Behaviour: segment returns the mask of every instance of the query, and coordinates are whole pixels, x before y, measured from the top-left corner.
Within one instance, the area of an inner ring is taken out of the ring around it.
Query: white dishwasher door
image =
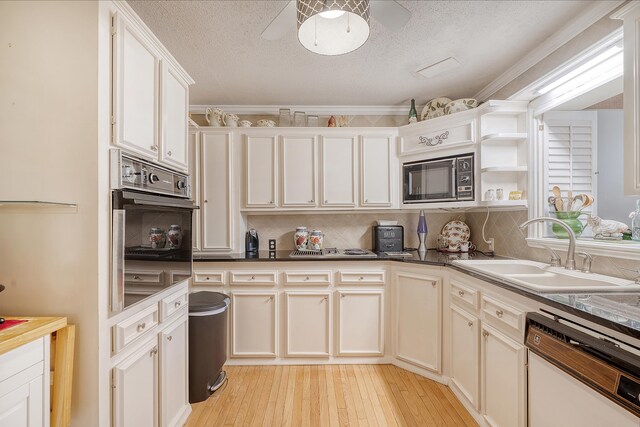
[[[631,413],[590,388],[532,352],[529,352],[529,393],[528,400],[530,427],[549,427],[553,426],[572,427],[601,427],[605,426],[616,427],[640,427],[640,419]]]

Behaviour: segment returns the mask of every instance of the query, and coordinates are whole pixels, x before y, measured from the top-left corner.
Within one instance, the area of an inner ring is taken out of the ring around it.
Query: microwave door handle
[[[451,173],[451,186],[452,198],[457,199],[457,179],[456,160],[452,158]]]
[[[112,312],[121,312],[124,308],[124,248],[125,244],[124,240],[125,228],[125,210],[116,209],[112,211],[113,218],[112,237],[112,265],[110,303]]]

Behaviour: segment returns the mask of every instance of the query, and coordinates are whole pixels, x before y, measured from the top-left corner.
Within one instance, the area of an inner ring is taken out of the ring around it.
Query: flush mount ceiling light
[[[340,55],[354,51],[363,45],[369,37],[370,30],[369,23],[369,0],[296,0],[298,35],[299,41],[304,47],[312,52],[324,55]]]

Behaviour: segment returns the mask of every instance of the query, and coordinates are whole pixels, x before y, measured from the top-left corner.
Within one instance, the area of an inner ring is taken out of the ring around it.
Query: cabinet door
[[[355,176],[356,170],[356,142],[354,137],[333,137],[323,136],[321,142],[321,168],[322,184],[321,189],[322,193],[321,206],[355,206],[356,180]]]
[[[232,191],[232,136],[231,132],[209,131],[202,131],[200,137],[202,162],[201,186],[202,202],[202,249],[206,251],[221,251],[228,252],[232,250],[232,228],[233,224],[232,207],[233,200]]]
[[[162,135],[160,147],[160,161],[170,166],[183,170],[187,170],[188,154],[187,134],[188,130],[187,122],[188,120],[188,94],[189,90],[188,86],[177,74],[174,70],[165,64],[162,65],[162,110],[161,114],[162,120]]]
[[[330,356],[330,321],[331,317],[330,292],[285,292],[287,314],[286,319],[286,347],[288,356]]]
[[[276,136],[246,136],[246,207],[252,207],[271,208],[276,207],[276,170],[277,166],[276,161]]]
[[[396,277],[395,300],[395,313],[396,357],[402,360],[439,373],[441,369],[441,316],[442,282],[441,278],[404,273],[398,273]]]
[[[338,321],[337,354],[341,356],[375,356],[384,354],[384,315],[383,290],[355,291],[344,290],[336,292],[338,299]]]
[[[269,292],[232,292],[231,317],[231,355],[235,357],[249,356],[254,357],[275,357],[277,353],[277,291]]]
[[[451,321],[451,380],[475,408],[478,408],[479,364],[479,322],[478,318],[457,307],[452,305],[450,309]]]
[[[522,345],[505,336],[490,326],[482,325],[481,352],[481,383],[482,413],[489,425],[494,426],[525,426],[527,421],[526,412],[526,348]]]
[[[140,155],[157,160],[158,156],[158,118],[159,96],[159,55],[151,46],[150,41],[121,16],[116,14],[114,18],[113,63],[114,69],[113,103],[115,124],[114,133],[114,141],[116,145]]]
[[[282,177],[282,205],[295,207],[316,206],[316,172],[317,168],[316,155],[316,141],[315,137],[288,137],[282,137],[281,149]]]
[[[160,423],[161,427],[178,426],[184,413],[188,406],[188,338],[187,325],[188,317],[186,316],[160,334],[160,388],[161,392],[160,401]]]
[[[392,140],[390,136],[361,136],[360,154],[361,184],[360,204],[365,207],[372,206],[392,206],[392,179],[391,160]]]
[[[158,352],[157,337],[154,338],[113,368],[113,408],[114,412],[113,421],[115,427],[158,426]]]
[[[200,160],[201,156],[200,143],[200,133],[196,130],[190,130],[189,135],[189,159],[188,163],[191,189],[191,196],[197,206],[202,206],[201,201],[200,187],[201,173],[201,165]],[[200,251],[202,247],[201,237],[202,235],[201,218],[201,210],[197,209],[193,211],[192,220],[192,243],[194,251]]]
[[[42,366],[40,366],[40,373],[34,378],[14,388],[9,392],[1,396],[0,403],[0,427],[37,427],[48,425],[44,418],[44,413],[49,418],[49,404],[43,401],[43,386]],[[0,386],[0,391],[3,391],[1,385]],[[20,376],[22,374],[17,374],[16,377]]]

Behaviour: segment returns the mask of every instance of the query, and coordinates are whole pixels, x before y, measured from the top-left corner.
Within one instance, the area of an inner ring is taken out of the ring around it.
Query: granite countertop
[[[260,251],[257,256],[247,256],[243,253],[229,254],[194,254],[194,262],[227,262],[231,261],[244,262],[297,262],[302,261],[309,262],[346,261],[373,262],[382,260],[388,261],[437,266],[445,266],[493,284],[502,288],[524,296],[632,337],[640,340],[640,293],[594,293],[590,294],[578,293],[565,294],[561,293],[541,293],[526,289],[504,280],[470,270],[461,265],[452,263],[453,260],[474,259],[507,259],[503,257],[491,257],[479,252],[471,254],[448,254],[430,250],[421,256],[417,251],[410,252],[412,257],[390,257],[383,254],[369,258],[351,257],[297,258],[289,258],[290,251]]]

